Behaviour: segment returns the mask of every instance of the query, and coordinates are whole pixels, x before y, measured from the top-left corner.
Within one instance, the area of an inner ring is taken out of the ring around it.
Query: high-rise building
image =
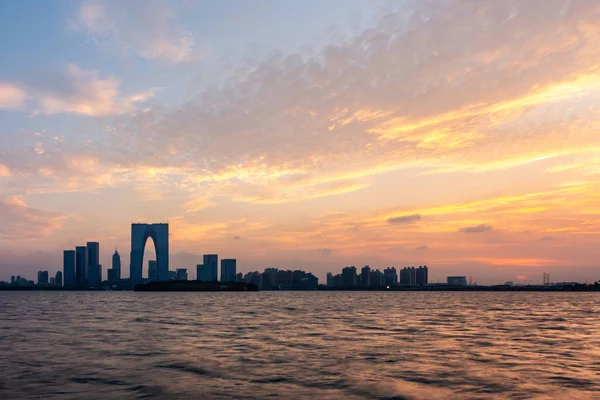
[[[187,269],[181,268],[179,269],[177,269],[176,272],[177,280],[182,280],[187,281],[188,279]]]
[[[50,282],[49,281],[48,271],[38,271],[38,285],[46,285]]]
[[[428,270],[427,266],[419,266],[416,270],[416,285],[427,285],[428,283]]]
[[[75,282],[77,286],[85,286],[87,283],[87,274],[86,276],[88,262],[87,247],[85,246],[77,246],[75,249]]]
[[[15,276],[11,276],[11,285],[15,285],[16,283],[16,278]]]
[[[70,287],[75,285],[76,283],[75,254],[75,250],[64,250],[63,255],[63,263],[64,287]]]
[[[240,272],[236,274],[236,282],[242,282],[244,281],[243,276],[244,275]]]
[[[361,269],[360,280],[360,286],[364,288],[369,288],[371,285],[370,279],[371,271],[370,267],[367,265]]]
[[[376,269],[377,270],[372,270],[371,273],[370,282],[372,287],[379,287],[384,285],[384,276],[382,272],[380,270]]]
[[[254,272],[249,272],[244,275],[244,280],[246,283],[250,283],[255,284],[258,288],[262,287],[262,274],[256,271]]]
[[[235,282],[236,278],[236,259],[221,259],[221,282]]]
[[[218,281],[218,254],[207,254],[203,256],[203,265],[204,265],[203,269],[207,269],[207,281]]]
[[[342,285],[348,288],[357,286],[356,285],[357,275],[357,271],[355,266],[347,266],[342,269]]]
[[[277,275],[277,282],[280,288],[281,287],[290,287],[294,285],[294,281],[295,277],[294,275],[294,271],[290,270],[278,270]],[[296,278],[298,278],[297,275]]]
[[[87,282],[88,286],[93,287],[99,287],[102,281],[101,280],[102,270],[102,266],[97,264],[89,264],[88,267],[88,278]]]
[[[408,268],[407,266],[400,271],[400,284],[403,285],[416,285],[416,269],[413,267]]]
[[[112,273],[114,281],[117,281],[121,279],[121,262],[120,255],[116,249],[115,248],[115,252],[112,257],[112,265],[113,273]]]
[[[159,280],[158,271],[157,261],[155,260],[149,260],[148,263],[148,277],[149,281],[157,281]]]
[[[50,277],[49,284],[53,286],[54,286],[56,281],[55,282],[55,277]]]
[[[63,274],[61,271],[57,271],[55,275],[55,284],[58,286],[62,286],[63,284]]]
[[[88,262],[86,275],[89,286],[98,286],[101,281],[101,269],[99,261],[99,242],[86,242]]]
[[[278,269],[276,268],[266,268],[262,274],[262,288],[267,290],[271,290],[279,288],[278,287]]]
[[[167,276],[168,276],[168,280],[177,280],[177,271],[173,271],[169,270]]]
[[[329,287],[333,287],[334,285],[334,279],[333,274],[328,272],[326,276],[326,285]]]
[[[384,284],[387,286],[392,286],[397,285],[398,281],[398,277],[397,272],[395,267],[389,267],[384,269],[383,273],[384,277]]]
[[[151,238],[155,246],[159,281],[169,281],[169,229],[168,224],[162,223],[157,224],[137,223],[133,223],[131,227],[131,241],[130,264],[130,280],[132,284],[142,283],[143,257],[147,239]]]

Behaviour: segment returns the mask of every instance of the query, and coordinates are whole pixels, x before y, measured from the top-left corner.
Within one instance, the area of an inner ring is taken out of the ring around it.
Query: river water
[[[120,399],[137,398],[192,399],[528,399],[600,399],[600,293],[576,293],[323,292],[186,293],[82,292],[0,292],[0,398]]]

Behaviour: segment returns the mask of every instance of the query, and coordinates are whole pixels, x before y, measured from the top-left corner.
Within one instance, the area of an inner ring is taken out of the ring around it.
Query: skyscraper
[[[166,281],[170,280],[169,275],[169,228],[168,224],[162,223],[157,224],[133,223],[131,227],[131,241],[130,264],[130,280],[132,284],[137,284],[142,282],[143,259],[145,247],[148,239],[152,239],[156,252],[156,256],[158,272],[158,280],[162,281]]]
[[[157,261],[155,260],[149,260],[148,263],[148,279],[151,281],[157,281],[159,280],[158,271]]]
[[[342,269],[342,285],[345,287],[352,287],[356,286],[356,283],[357,271],[355,266],[347,266]]]
[[[221,259],[221,282],[235,282],[236,278],[236,259]]]
[[[398,281],[398,277],[397,272],[395,267],[391,267],[389,268],[385,268],[383,273],[384,275],[384,284],[387,286],[392,286],[397,285]]]
[[[203,256],[204,265],[203,269],[207,269],[207,272],[209,275],[206,280],[211,281],[218,281],[218,254],[207,254]]]
[[[49,282],[48,271],[38,271],[38,285],[47,285]]]
[[[58,286],[62,286],[63,282],[63,274],[61,271],[57,271],[55,275],[55,284]]]
[[[87,274],[86,276],[88,262],[87,247],[85,246],[77,246],[75,249],[75,281],[76,285],[81,286],[85,286],[87,283]]]
[[[361,269],[360,280],[360,286],[365,288],[369,288],[371,284],[370,281],[370,276],[371,270],[369,266],[365,266]]]
[[[88,262],[86,275],[89,286],[98,286],[101,281],[101,269],[99,261],[99,242],[87,242],[86,246],[87,248],[87,252]]]
[[[76,280],[75,279],[76,275],[75,264],[75,250],[64,250],[63,255],[63,263],[64,285],[66,287],[70,287],[76,284]]]
[[[416,285],[416,269],[413,267],[408,268],[407,266],[400,271],[400,284],[405,285]]]
[[[113,276],[115,280],[120,280],[121,278],[121,261],[120,256],[117,250],[115,248],[115,252],[112,257],[112,262]]]
[[[428,270],[427,266],[419,266],[416,270],[416,284],[419,285],[427,285],[428,283]]]

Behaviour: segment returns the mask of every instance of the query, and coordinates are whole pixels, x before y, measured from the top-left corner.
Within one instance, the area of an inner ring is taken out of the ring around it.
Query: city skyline
[[[427,264],[435,269],[433,280],[455,275],[473,276],[479,283],[540,280],[543,272],[561,280],[596,281],[600,274],[600,179],[598,42],[600,3],[594,0],[464,1],[309,0],[298,3],[249,1],[217,2],[151,1],[141,14],[129,1],[48,1],[36,3],[35,14],[27,1],[0,2],[0,35],[5,38],[0,84],[0,281],[15,275],[35,277],[39,270],[58,270],[65,250],[91,242],[101,242],[99,257],[105,279],[114,247],[128,249],[132,241],[127,227],[133,221],[164,221],[170,224],[169,264],[194,274],[203,254],[234,255],[243,271],[261,270],[270,266],[311,271],[324,281],[326,273],[346,265],[385,267]],[[129,276],[130,254],[123,250],[121,273]]]

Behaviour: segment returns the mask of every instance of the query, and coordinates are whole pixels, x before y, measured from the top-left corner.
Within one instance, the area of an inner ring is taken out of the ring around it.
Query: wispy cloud
[[[23,89],[18,86],[13,84],[0,82],[0,109],[7,109],[16,108],[22,106],[25,101],[27,97],[26,93]]]
[[[99,44],[105,43],[118,46],[124,51],[131,51],[144,58],[152,60],[157,60],[169,63],[179,63],[189,61],[203,55],[207,48],[199,49],[191,32],[178,22],[176,11],[164,1],[157,0],[128,2],[87,0],[79,8],[73,18],[68,21],[68,25],[73,29],[88,34]]]
[[[411,224],[421,220],[421,215],[417,214],[411,214],[413,215],[408,215],[392,217],[387,220],[387,223],[392,224],[404,225],[405,224]]]
[[[461,228],[459,231],[465,233],[481,233],[490,231],[494,228],[490,225],[486,224],[480,224],[480,225],[468,227]]]

